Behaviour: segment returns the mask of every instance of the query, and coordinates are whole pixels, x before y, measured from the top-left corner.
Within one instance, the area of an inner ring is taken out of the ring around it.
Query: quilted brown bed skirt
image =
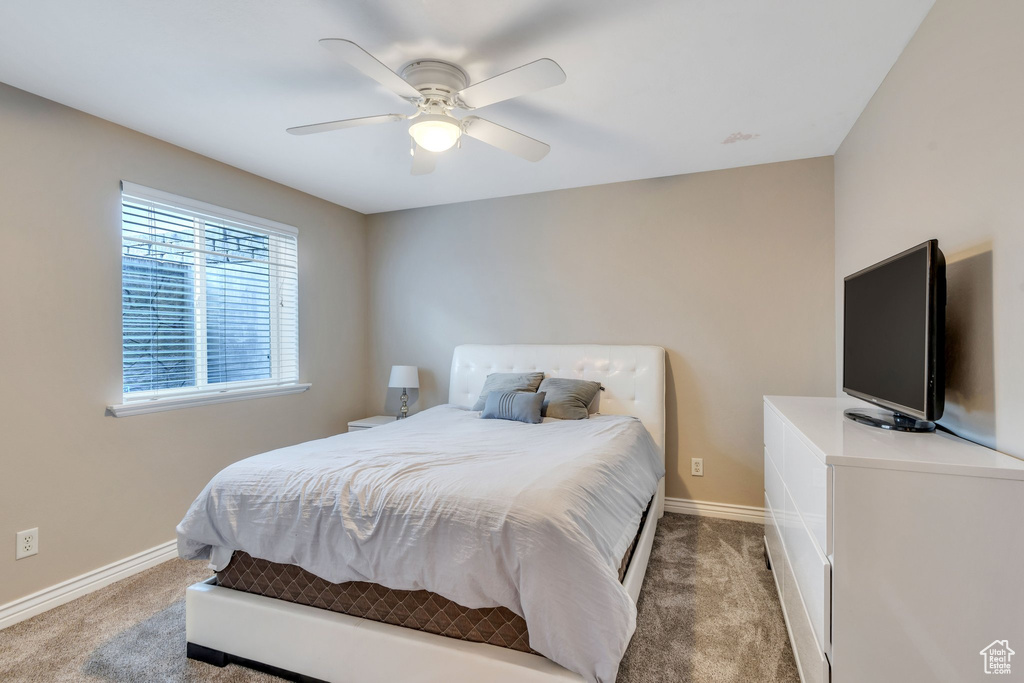
[[[526,620],[505,607],[470,609],[427,590],[412,591],[391,589],[375,583],[363,582],[331,583],[297,566],[277,563],[253,557],[242,551],[235,551],[229,565],[217,573],[217,583],[221,586],[380,622],[473,642],[480,642],[525,652],[534,652],[529,645],[529,635]],[[619,581],[623,580],[650,507],[643,514],[637,534],[621,561],[619,569]]]

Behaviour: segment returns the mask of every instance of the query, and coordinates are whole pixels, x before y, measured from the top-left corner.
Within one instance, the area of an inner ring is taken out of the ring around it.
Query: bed
[[[184,557],[208,557],[219,576],[186,590],[188,656],[221,665],[233,661],[304,680],[357,681],[611,681],[635,623],[635,607],[664,501],[664,351],[657,347],[625,346],[464,345],[454,350],[448,403],[393,425],[282,449],[236,463],[214,478],[179,527],[179,548]],[[598,415],[584,421],[547,421],[540,426],[481,419],[469,410],[489,373],[530,371],[602,382]]]

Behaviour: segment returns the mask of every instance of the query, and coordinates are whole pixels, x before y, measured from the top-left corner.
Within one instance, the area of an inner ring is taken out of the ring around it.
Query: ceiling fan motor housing
[[[453,105],[453,99],[456,94],[467,87],[469,83],[468,75],[458,66],[450,63],[438,60],[417,60],[406,65],[401,71],[401,77],[408,82],[426,98],[440,98]]]

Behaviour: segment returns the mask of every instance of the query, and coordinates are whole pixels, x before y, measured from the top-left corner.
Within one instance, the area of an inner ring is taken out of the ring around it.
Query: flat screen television
[[[846,393],[879,406],[888,411],[847,410],[846,417],[873,426],[904,431],[931,431],[944,410],[944,340],[946,291],[945,260],[936,240],[930,240],[846,277],[844,284],[844,333],[843,388]]]

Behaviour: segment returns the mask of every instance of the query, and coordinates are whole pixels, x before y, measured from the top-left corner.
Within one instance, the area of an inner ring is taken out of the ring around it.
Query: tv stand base
[[[859,423],[878,428],[904,432],[933,432],[936,427],[934,422],[921,420],[895,412],[881,410],[873,411],[858,409],[849,409],[844,411],[845,417]]]

